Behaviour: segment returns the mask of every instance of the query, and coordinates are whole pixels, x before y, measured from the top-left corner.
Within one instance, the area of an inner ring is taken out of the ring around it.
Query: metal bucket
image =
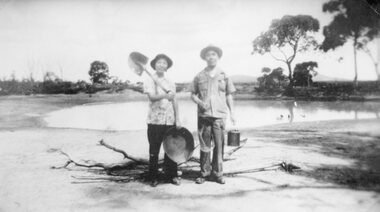
[[[240,131],[238,130],[232,130],[228,131],[228,136],[227,145],[230,146],[240,146]]]

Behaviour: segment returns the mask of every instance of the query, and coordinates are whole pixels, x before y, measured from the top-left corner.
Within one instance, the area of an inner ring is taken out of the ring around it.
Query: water
[[[237,125],[233,126],[227,120],[227,126],[229,129],[234,128],[238,129],[285,123],[346,119],[348,120],[361,119],[379,118],[380,108],[380,103],[362,102],[305,102],[283,101],[235,101],[235,114],[237,121]],[[49,113],[44,119],[49,127],[66,128],[96,129],[99,130],[139,130],[146,129],[146,119],[148,108],[148,101],[133,101],[135,102],[101,104],[77,106],[72,108],[57,111]],[[183,126],[191,130],[196,130],[196,106],[191,100],[179,100],[180,118]]]

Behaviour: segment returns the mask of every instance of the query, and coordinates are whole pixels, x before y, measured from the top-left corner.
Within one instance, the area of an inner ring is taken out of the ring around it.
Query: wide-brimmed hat
[[[166,60],[168,64],[168,68],[166,69],[169,69],[173,64],[173,62],[167,55],[163,54],[158,54],[151,62],[150,64],[153,69],[155,70],[155,66],[156,62],[160,59],[164,59]]]
[[[183,163],[189,160],[189,159],[192,155],[194,148],[194,140],[192,135],[187,129],[183,127],[179,129],[175,128],[177,127],[172,127],[165,133],[163,141],[163,145],[165,153],[167,154],[169,158],[177,163]]]
[[[218,47],[213,45],[210,45],[202,49],[200,53],[200,57],[204,60],[205,60],[205,56],[207,52],[211,50],[211,51],[215,51],[218,55],[220,59],[221,58],[223,54],[223,53],[222,49]]]

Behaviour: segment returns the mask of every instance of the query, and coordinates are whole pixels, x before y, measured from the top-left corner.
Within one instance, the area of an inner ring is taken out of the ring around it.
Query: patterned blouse
[[[167,99],[162,99],[157,101],[153,101],[149,100],[149,107],[147,121],[148,124],[163,125],[175,125],[175,119],[174,108],[172,102]],[[144,86],[143,86],[145,94],[151,93],[158,94],[165,94],[165,91],[161,87],[156,85],[154,81],[149,77],[144,82]],[[164,87],[171,91],[175,92],[175,84],[165,77],[161,78],[154,74]]]

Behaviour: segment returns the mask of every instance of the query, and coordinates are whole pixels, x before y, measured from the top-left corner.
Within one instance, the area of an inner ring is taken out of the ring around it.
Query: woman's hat
[[[153,69],[155,70],[155,66],[156,62],[160,59],[164,59],[166,60],[168,64],[168,68],[166,69],[169,69],[173,64],[173,62],[167,55],[163,54],[158,54],[151,62],[150,64]]]
[[[207,52],[211,50],[216,52],[218,54],[219,58],[221,58],[223,54],[223,53],[222,49],[218,47],[213,45],[210,45],[202,49],[200,53],[200,57],[204,60],[205,60],[205,56]]]
[[[177,127],[172,127],[165,133],[163,141],[163,145],[165,153],[167,154],[169,158],[177,163],[183,163],[189,160],[189,159],[192,155],[194,148],[194,140],[192,135],[187,129],[183,127],[179,129],[175,128]]]

